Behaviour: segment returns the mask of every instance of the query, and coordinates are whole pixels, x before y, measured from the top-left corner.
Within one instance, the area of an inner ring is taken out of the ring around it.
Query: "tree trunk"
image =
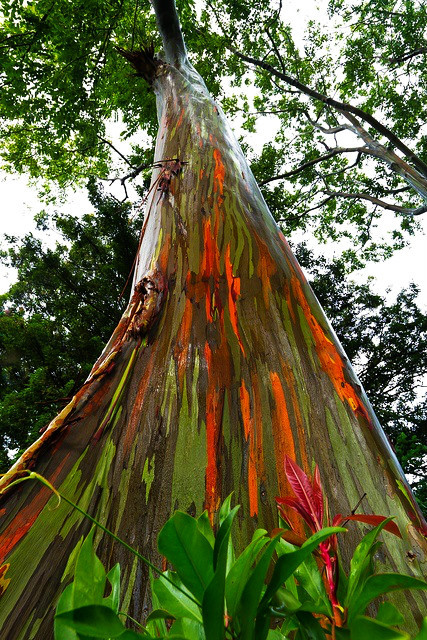
[[[206,507],[212,519],[222,499],[234,490],[234,502],[242,504],[236,533],[238,548],[247,543],[255,527],[277,527],[275,496],[290,493],[284,472],[284,455],[288,454],[308,472],[317,461],[332,513],[349,513],[366,491],[363,512],[396,516],[404,541],[385,533],[379,565],[419,576],[426,561],[425,542],[419,530],[425,525],[395,457],[350,366],[286,242],[272,218],[230,128],[196,72],[182,59],[176,67],[163,62],[157,66],[152,84],[158,98],[160,126],[155,157],[160,166],[156,168],[136,268],[133,297],[124,316],[82,390],[2,481],[4,489],[28,467],[47,477],[53,485],[153,561],[161,563],[156,550],[157,533],[176,507],[197,515]],[[65,503],[52,510],[57,498],[37,483],[25,482],[6,490],[2,498],[1,556],[3,593],[0,610],[3,638],[52,638],[53,607],[73,572],[73,549],[89,529],[89,523]],[[97,536],[98,552],[107,565],[121,561],[125,596],[121,608],[140,621],[147,614],[147,569],[107,536]],[[425,607],[423,596],[398,593],[392,597],[414,626]],[[354,526],[346,537],[347,556],[361,536]]]

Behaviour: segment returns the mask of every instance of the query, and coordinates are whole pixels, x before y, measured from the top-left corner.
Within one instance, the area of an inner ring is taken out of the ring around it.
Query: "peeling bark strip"
[[[154,157],[169,161],[189,163],[168,185],[166,198],[155,190],[164,164],[155,168],[147,208],[150,212],[136,262],[132,300],[83,389],[3,481],[3,487],[24,468],[34,468],[64,494],[159,565],[156,549],[157,533],[175,508],[199,514],[206,507],[212,519],[221,501],[234,490],[235,500],[243,506],[236,534],[238,548],[247,543],[256,526],[271,530],[277,526],[275,496],[290,492],[283,465],[285,453],[309,473],[317,461],[332,513],[349,513],[366,491],[365,512],[394,516],[404,539],[384,535],[384,549],[379,558],[380,568],[422,576],[426,566],[426,542],[420,532],[425,525],[393,453],[352,370],[284,238],[274,222],[225,118],[208,94],[201,78],[183,61],[183,49],[179,49],[179,68],[160,63],[153,84],[158,101],[160,125]],[[54,605],[72,573],[72,552],[90,526],[64,502],[52,511],[48,488],[23,482],[2,495],[0,538],[0,625],[5,639],[51,640]],[[124,588],[121,610],[141,621],[148,611],[147,569],[110,539],[98,533],[97,550],[106,565],[121,562]],[[391,597],[398,608],[409,615],[409,630],[427,609],[424,595],[395,592]],[[346,560],[361,537],[356,524],[346,536]]]

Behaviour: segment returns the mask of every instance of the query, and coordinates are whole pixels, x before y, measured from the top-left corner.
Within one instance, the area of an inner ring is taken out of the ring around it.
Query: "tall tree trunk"
[[[161,562],[156,551],[156,535],[174,508],[196,514],[207,508],[212,519],[222,499],[234,490],[235,501],[243,505],[237,531],[238,547],[246,543],[256,525],[270,530],[277,524],[275,496],[289,493],[283,463],[287,453],[308,471],[317,461],[333,513],[349,513],[364,493],[368,494],[362,505],[364,512],[396,516],[404,541],[386,534],[380,565],[420,576],[426,561],[426,545],[420,530],[425,525],[394,455],[347,360],[287,244],[273,220],[229,126],[197,74],[186,61],[184,48],[172,64],[150,62],[160,121],[155,157],[159,162],[147,208],[145,229],[137,260],[133,297],[120,323],[82,390],[3,480],[1,545],[3,595],[0,604],[0,621],[4,638],[52,638],[53,607],[73,571],[73,550],[90,525],[64,502],[54,510],[55,499],[47,488],[28,482],[6,489],[27,468],[35,469],[75,502],[154,561]],[[121,561],[124,585],[123,609],[139,620],[147,613],[147,569],[106,536],[98,535],[98,552],[107,564]],[[418,623],[426,603],[420,595],[395,594],[394,601]],[[361,536],[355,529],[346,536],[346,550],[352,549]]]

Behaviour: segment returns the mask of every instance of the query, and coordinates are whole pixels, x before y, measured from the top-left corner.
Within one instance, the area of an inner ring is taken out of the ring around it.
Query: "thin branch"
[[[128,165],[129,166],[133,169],[135,168],[129,160],[109,141],[98,134],[97,135],[98,139],[112,148]]]
[[[359,154],[366,152],[370,153],[370,150],[364,147],[353,147],[347,148],[337,147],[318,157],[304,163],[294,169],[287,172],[267,179],[258,183],[259,187],[271,182],[291,177],[306,169],[337,155],[345,153],[352,153],[356,152]]]
[[[335,195],[329,195],[328,197],[323,200],[315,206],[305,210],[300,216],[307,214],[318,209],[322,207],[335,197],[333,196]]]
[[[391,58],[387,61],[391,64],[399,64],[411,59],[419,55],[422,55],[427,53],[427,46],[423,46],[416,49],[412,50],[401,56],[400,57],[398,56],[394,58]]]
[[[311,125],[323,133],[329,135],[331,134],[334,135],[343,131],[347,130],[354,131],[354,128],[351,126],[346,124],[342,124],[338,126],[330,128],[324,127],[320,125],[316,122],[312,120],[308,112],[304,110],[302,113],[304,114]]]
[[[126,181],[133,179],[139,175],[143,170],[151,167],[151,164],[142,164],[135,168],[130,172],[124,176],[120,178],[119,177],[102,179],[101,180],[105,181],[109,181],[111,187],[114,182],[119,181],[125,192],[125,198],[120,202],[122,203],[129,199],[127,190]]]
[[[280,63],[283,72],[286,73],[286,68],[283,60],[274,39],[267,28],[266,27],[266,32],[269,39],[272,44],[275,53]]]
[[[328,189],[324,189],[324,193],[328,194],[331,197],[339,197],[349,199],[360,199],[368,201],[385,209],[401,213],[412,216],[417,216],[427,212],[427,205],[423,205],[417,208],[407,208],[391,204],[377,198],[366,193],[350,193],[337,191],[337,193]]]
[[[323,173],[323,178],[331,177],[332,176],[336,176],[344,173],[359,165],[360,161],[362,157],[362,153],[358,153],[358,154],[355,161],[351,164],[344,167],[337,171],[324,174]],[[408,188],[402,189],[403,190],[409,190],[409,186]]]

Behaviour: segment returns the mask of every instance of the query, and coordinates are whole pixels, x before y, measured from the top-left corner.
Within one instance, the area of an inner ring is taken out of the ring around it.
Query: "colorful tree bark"
[[[420,576],[426,575],[425,523],[415,503],[395,457],[350,366],[287,243],[272,218],[229,126],[199,77],[189,65],[158,64],[152,84],[158,98],[160,124],[155,156],[157,160],[135,272],[133,297],[121,321],[83,388],[2,481],[1,523],[0,617],[4,638],[52,638],[53,608],[72,572],[75,549],[90,525],[64,502],[53,510],[56,501],[47,488],[28,481],[6,489],[26,469],[35,469],[70,498],[153,561],[161,563],[155,548],[158,531],[175,508],[199,515],[205,507],[213,519],[221,501],[233,490],[235,502],[242,504],[236,533],[239,547],[247,543],[256,525],[270,530],[277,525],[275,496],[289,493],[284,467],[285,453],[298,462],[308,473],[317,462],[332,513],[350,513],[363,494],[362,511],[395,516],[404,540],[384,534],[385,543],[378,559],[380,566]],[[140,620],[148,612],[147,569],[106,536],[97,535],[98,551],[106,565],[121,561],[125,594],[121,609]],[[394,601],[417,622],[427,608],[422,595],[394,594]],[[348,555],[360,537],[355,525],[345,538]]]

